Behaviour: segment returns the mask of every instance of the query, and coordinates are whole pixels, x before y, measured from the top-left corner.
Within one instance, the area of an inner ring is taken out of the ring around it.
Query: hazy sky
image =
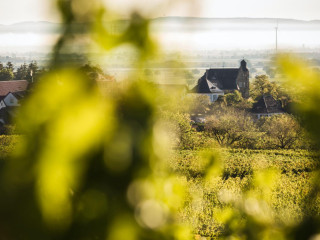
[[[186,5],[187,0],[179,0],[176,5],[168,4],[174,1],[166,0],[102,0],[110,3],[112,9],[120,13],[121,16],[125,16],[133,9],[142,9],[146,16],[152,17],[167,16],[187,16],[210,17],[259,17],[282,18],[290,18],[308,20],[320,19],[320,0],[189,0],[195,4],[191,7]],[[24,21],[60,21],[54,9],[54,1],[46,0],[1,0],[0,5],[0,24],[9,24]]]

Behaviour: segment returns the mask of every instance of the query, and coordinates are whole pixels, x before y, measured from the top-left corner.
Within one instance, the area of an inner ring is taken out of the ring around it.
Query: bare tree
[[[226,107],[219,110],[214,111],[214,115],[208,118],[205,126],[205,130],[209,136],[213,137],[221,145],[226,146],[230,146],[234,144],[244,140],[246,141],[251,138],[253,133],[256,132],[254,123],[249,115],[245,111],[239,110],[230,107]]]
[[[269,142],[272,147],[283,148],[281,149],[287,148],[291,148],[296,142],[301,135],[302,133],[302,129],[296,119],[292,116],[288,114],[282,114],[280,115],[276,115],[271,117],[265,118],[265,122],[262,126],[262,130],[266,132],[266,133],[269,138]]]

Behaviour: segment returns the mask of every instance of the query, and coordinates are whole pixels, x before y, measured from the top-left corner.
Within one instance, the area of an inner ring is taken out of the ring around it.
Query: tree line
[[[208,136],[214,139],[222,146],[227,146],[254,149],[286,149],[290,148],[309,149],[313,147],[312,142],[305,130],[294,116],[289,114],[281,114],[268,117],[264,117],[258,120],[254,120],[252,116],[243,110],[230,107],[226,107],[222,108],[216,108],[215,110],[217,114],[208,117],[204,128],[204,133]]]
[[[33,61],[28,64],[26,63],[20,65],[20,66],[16,68],[11,61],[4,64],[0,62],[0,81],[21,80],[26,80],[30,82],[37,82],[41,75],[47,72],[47,70],[39,67],[37,61]],[[92,80],[105,79],[115,81],[114,77],[104,72],[102,68],[98,65],[94,65],[90,63],[87,63],[78,68],[79,71],[87,76]]]
[[[33,61],[28,64],[26,63],[22,64],[16,68],[15,67],[13,63],[9,61],[5,64],[0,62],[0,81],[21,80],[26,80],[30,82],[32,82],[37,81],[41,73],[42,74],[45,70],[44,69],[39,67],[37,61]]]

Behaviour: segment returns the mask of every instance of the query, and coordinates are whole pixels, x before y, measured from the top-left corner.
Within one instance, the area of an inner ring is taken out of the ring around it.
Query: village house
[[[253,106],[252,110],[252,114],[254,115],[259,119],[262,117],[270,116],[280,114],[286,113],[285,112],[282,107],[281,101],[278,101],[273,98],[272,95],[268,94],[269,95],[263,95]]]
[[[191,93],[204,94],[209,96],[211,103],[217,100],[219,96],[232,92],[236,90],[240,91],[244,98],[249,98],[249,71],[247,68],[247,64],[245,60],[242,60],[240,64],[240,68],[225,68],[211,69],[207,69],[205,73],[198,81],[197,85],[190,91]]]
[[[4,125],[10,123],[10,122],[12,118],[15,114],[15,109],[20,106],[20,102],[22,98],[24,98],[25,95],[28,88],[28,82],[25,80],[12,80],[10,81],[0,81],[0,124]]]

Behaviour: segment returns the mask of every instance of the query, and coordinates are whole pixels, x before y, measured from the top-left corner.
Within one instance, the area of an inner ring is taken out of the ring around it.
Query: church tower
[[[247,68],[247,64],[245,60],[242,60],[240,64],[240,66],[237,79],[237,84],[239,88],[239,90],[244,98],[249,98],[249,71]]]

